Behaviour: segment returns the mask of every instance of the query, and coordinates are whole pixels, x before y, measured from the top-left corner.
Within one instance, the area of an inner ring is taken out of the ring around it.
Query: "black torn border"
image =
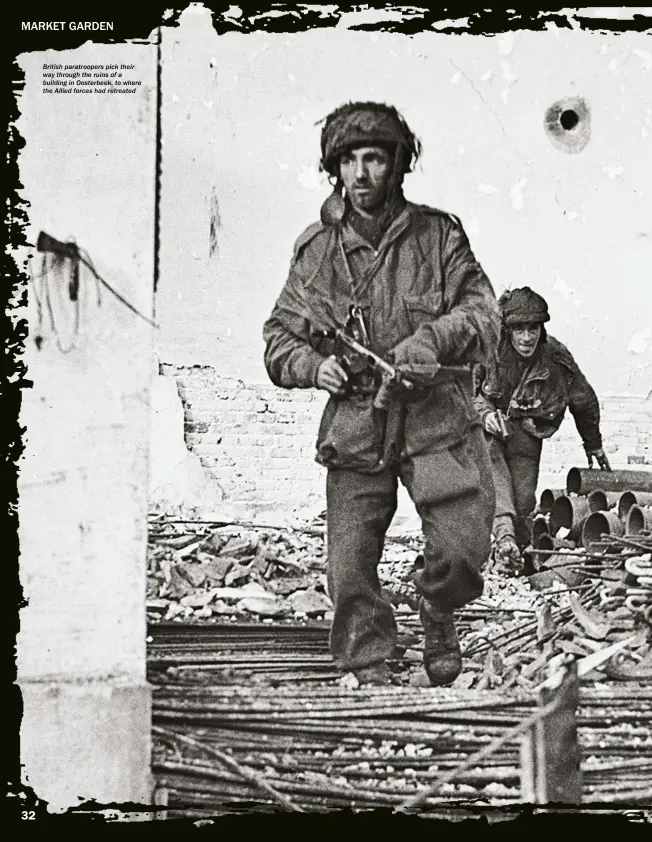
[[[72,813],[49,815],[46,805],[31,788],[21,785],[19,742],[22,702],[16,679],[15,646],[23,595],[19,579],[18,511],[17,476],[25,431],[18,422],[22,391],[33,385],[22,359],[28,324],[13,311],[26,304],[27,277],[14,260],[12,249],[34,246],[24,236],[30,207],[19,195],[18,155],[25,144],[14,125],[19,115],[17,96],[24,86],[24,76],[16,60],[19,54],[50,49],[75,49],[88,41],[98,43],[145,42],[159,26],[176,27],[181,13],[190,3],[180,6],[162,3],[116,5],[99,14],[86,4],[57,3],[47,9],[49,21],[112,20],[113,31],[22,31],[21,20],[44,20],[43,11],[18,3],[2,15],[7,44],[2,54],[2,100],[7,136],[5,195],[3,313],[4,361],[0,388],[3,456],[1,512],[8,578],[3,589],[8,603],[2,613],[10,630],[2,650],[2,667],[12,714],[3,718],[6,734],[3,756],[7,758],[7,819],[22,831],[44,823],[64,828],[92,825],[93,835],[117,832],[124,836],[167,836],[189,828],[207,831],[307,831],[345,828],[433,832],[450,830],[452,822],[433,818],[425,826],[417,815],[400,815],[385,809],[356,814],[346,810],[322,814],[266,814],[222,815],[211,821],[180,820],[132,822],[115,821],[115,814],[144,813],[143,818],[155,817],[150,806],[131,804],[82,804]],[[241,5],[239,18],[232,13],[237,4],[207,2],[201,4],[210,9],[217,34],[240,32],[297,33],[318,28],[335,28],[345,14],[369,9],[401,14],[401,18],[351,26],[351,30],[401,33],[407,35],[426,32],[488,36],[521,30],[544,31],[550,26],[598,33],[652,32],[652,19],[631,8],[630,18],[588,17],[563,5],[490,10],[474,3],[428,9],[419,5],[370,4],[362,6],[293,5],[278,3],[262,6]],[[625,834],[627,838],[647,838],[642,806],[622,807],[618,816],[596,809],[583,809],[578,813],[563,807],[545,809],[516,805],[453,823],[456,831],[484,838],[519,836],[532,830],[550,834],[558,830]]]

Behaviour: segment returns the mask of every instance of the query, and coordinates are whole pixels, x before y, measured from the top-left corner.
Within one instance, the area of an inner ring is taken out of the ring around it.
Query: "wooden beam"
[[[567,804],[580,804],[582,795],[581,754],[578,738],[576,715],[579,699],[579,681],[576,662],[572,662],[568,666],[559,685],[554,688],[543,686],[539,692],[539,706],[544,707],[555,703],[553,710],[533,724],[521,740],[521,795],[523,803],[536,804],[562,803]]]

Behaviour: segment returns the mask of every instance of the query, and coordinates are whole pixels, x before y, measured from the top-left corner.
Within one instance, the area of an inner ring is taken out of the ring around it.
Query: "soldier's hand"
[[[593,468],[593,459],[595,458],[601,470],[612,471],[607,457],[603,449],[587,452],[589,468]]]
[[[494,411],[486,414],[484,418],[484,427],[487,432],[502,439],[502,433],[501,426],[498,420],[498,416],[496,411]]]
[[[321,363],[318,370],[316,380],[317,388],[323,389],[334,395],[344,395],[344,387],[348,379],[346,372],[338,362],[335,356],[330,356]]]

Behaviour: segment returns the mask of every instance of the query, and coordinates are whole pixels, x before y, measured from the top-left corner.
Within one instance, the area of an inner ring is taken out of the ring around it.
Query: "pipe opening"
[[[595,512],[587,518],[583,528],[583,543],[585,547],[589,547],[592,542],[600,541],[602,534],[610,534],[610,524],[603,512]]]
[[[538,537],[542,535],[549,534],[549,527],[547,522],[544,517],[536,517],[533,522],[532,529],[532,540],[534,544]]]
[[[554,503],[555,497],[554,492],[550,489],[544,489],[541,494],[540,499],[540,507],[541,511],[545,513],[549,513]]]
[[[627,518],[627,532],[630,534],[639,534],[645,529],[645,518],[643,510],[637,505],[633,505],[630,509]]]
[[[540,568],[541,566],[548,558],[548,554],[540,555],[536,550],[545,550],[550,551],[554,549],[554,546],[552,538],[549,534],[545,533],[538,536],[533,542],[534,549],[531,556],[532,562],[532,566],[536,569]]]
[[[555,536],[560,528],[571,529],[573,524],[573,507],[569,498],[565,497],[561,497],[554,501],[550,515],[550,533]]]
[[[539,536],[534,544],[535,549],[546,550],[550,550],[554,549],[554,544],[552,536],[546,533]]]
[[[632,507],[637,504],[637,497],[632,491],[625,491],[620,497],[618,501],[618,516],[625,520]]]
[[[608,511],[606,512],[597,512],[590,515],[585,522],[582,532],[582,536],[584,545],[588,546],[593,542],[600,540],[600,535],[604,534],[608,536],[621,536],[625,530],[622,522],[614,511]]]
[[[606,493],[600,489],[596,489],[589,494],[587,500],[588,498],[589,507],[591,512],[607,511],[609,507],[608,499]]]
[[[579,494],[581,490],[582,481],[580,472],[578,468],[571,468],[568,473],[567,478],[567,493],[572,493]]]

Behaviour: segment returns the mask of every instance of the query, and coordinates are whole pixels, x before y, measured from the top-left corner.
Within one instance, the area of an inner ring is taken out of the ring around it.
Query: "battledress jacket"
[[[508,358],[509,350],[507,337],[503,337],[498,350],[491,364],[486,367],[478,366],[474,373],[476,394],[475,405],[483,422],[487,414],[497,408],[508,414],[511,418],[518,419],[527,432],[536,438],[547,438],[553,435],[561,425],[566,409],[570,409],[577,429],[587,452],[602,449],[599,402],[595,392],[581,371],[568,348],[553,337],[548,335],[538,355],[515,388],[510,382]]]
[[[498,338],[499,316],[493,288],[473,254],[460,221],[446,212],[408,202],[392,223],[375,249],[345,222],[334,225],[315,223],[297,239],[288,278],[262,331],[266,346],[264,360],[269,377],[276,386],[288,388],[315,388],[318,368],[333,349],[319,332],[346,324],[351,304],[362,308],[372,349],[424,385],[409,403],[392,404],[387,412],[373,408],[373,395],[331,396],[325,408],[317,439],[317,461],[330,468],[346,468],[372,474],[384,468],[389,462],[417,454],[449,448],[462,441],[473,423],[478,423],[469,376],[468,387],[453,367],[463,368],[487,360]]]

